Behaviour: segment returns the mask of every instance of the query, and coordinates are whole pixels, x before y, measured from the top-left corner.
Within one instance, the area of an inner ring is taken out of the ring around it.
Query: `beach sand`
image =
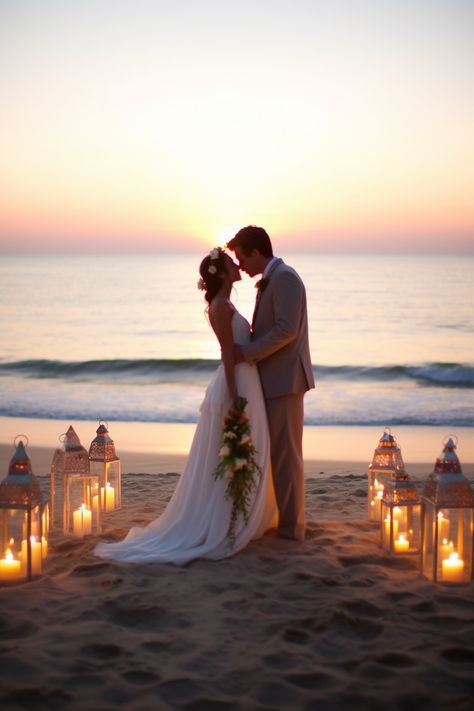
[[[136,711],[179,709],[193,711],[225,709],[451,709],[471,709],[474,695],[474,586],[442,587],[420,577],[415,559],[390,557],[379,548],[379,528],[366,520],[366,462],[306,461],[306,506],[309,532],[304,543],[281,540],[272,531],[233,558],[221,562],[196,561],[183,568],[163,564],[129,565],[103,561],[92,554],[98,540],[121,540],[131,525],[145,525],[162,511],[171,495],[185,460],[182,455],[153,456],[123,453],[123,509],[107,516],[101,537],[72,538],[53,531],[43,576],[29,583],[0,589],[0,703],[1,709],[63,709],[105,711],[120,708]],[[33,448],[29,452],[45,495],[49,492],[48,470],[53,450]],[[433,463],[409,466],[413,480],[420,481],[432,468]],[[11,446],[0,446],[0,470],[6,473]],[[474,465],[463,467],[472,480]]]

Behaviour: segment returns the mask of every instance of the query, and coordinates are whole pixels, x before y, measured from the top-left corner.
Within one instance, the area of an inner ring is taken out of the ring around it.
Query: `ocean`
[[[200,254],[130,255],[90,255],[3,256],[0,264],[0,417],[136,422],[195,423],[206,386],[218,364],[219,348],[206,318],[203,296],[196,287]],[[448,431],[474,424],[474,257],[460,256],[327,255],[298,253],[281,255],[303,278],[307,287],[311,352],[317,386],[305,399],[305,424],[323,426],[443,426]],[[255,291],[253,282],[245,274],[232,295],[237,308],[251,321]]]

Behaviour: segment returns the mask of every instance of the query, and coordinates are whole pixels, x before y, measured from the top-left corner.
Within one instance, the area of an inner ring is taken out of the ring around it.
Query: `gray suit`
[[[271,441],[273,478],[280,516],[278,530],[281,535],[300,539],[304,538],[304,478],[302,448],[303,420],[303,398],[306,391],[314,387],[314,381],[309,347],[306,296],[303,282],[295,271],[279,258],[272,266],[266,280],[266,285],[257,298],[252,328],[253,342],[242,348],[245,359],[258,365],[263,390],[266,402]]]

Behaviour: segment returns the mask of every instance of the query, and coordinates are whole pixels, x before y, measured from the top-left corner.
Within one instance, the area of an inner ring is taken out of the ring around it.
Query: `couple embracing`
[[[124,540],[117,543],[101,543],[96,548],[96,554],[102,557],[127,562],[167,562],[181,565],[197,558],[220,559],[232,556],[275,524],[279,536],[303,541],[305,533],[304,508],[304,478],[302,449],[304,393],[314,386],[308,338],[308,325],[305,287],[296,272],[273,254],[270,238],[262,227],[249,226],[240,230],[226,247],[236,255],[238,265],[223,249],[215,248],[201,261],[199,287],[205,291],[209,320],[221,347],[222,361],[207,389],[189,455],[172,497],[162,515],[144,528],[132,528]],[[248,515],[239,517],[230,537],[231,502],[226,494],[228,481],[213,476],[219,463],[224,421],[237,397],[244,398],[258,475],[248,498]],[[240,270],[252,277],[261,274],[251,327],[230,301],[232,285],[241,278]]]

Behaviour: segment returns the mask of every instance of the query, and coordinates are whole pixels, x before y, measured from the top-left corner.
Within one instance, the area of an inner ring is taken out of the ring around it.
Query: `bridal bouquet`
[[[260,468],[255,459],[256,451],[250,433],[250,426],[248,418],[245,413],[247,399],[243,397],[237,397],[234,402],[233,407],[224,419],[223,439],[219,453],[220,461],[214,473],[215,480],[225,478],[229,481],[225,496],[232,501],[231,516],[228,535],[231,540],[235,540],[235,527],[239,513],[243,515],[244,521],[248,524],[250,497],[251,493],[256,483],[255,476],[260,473]]]

